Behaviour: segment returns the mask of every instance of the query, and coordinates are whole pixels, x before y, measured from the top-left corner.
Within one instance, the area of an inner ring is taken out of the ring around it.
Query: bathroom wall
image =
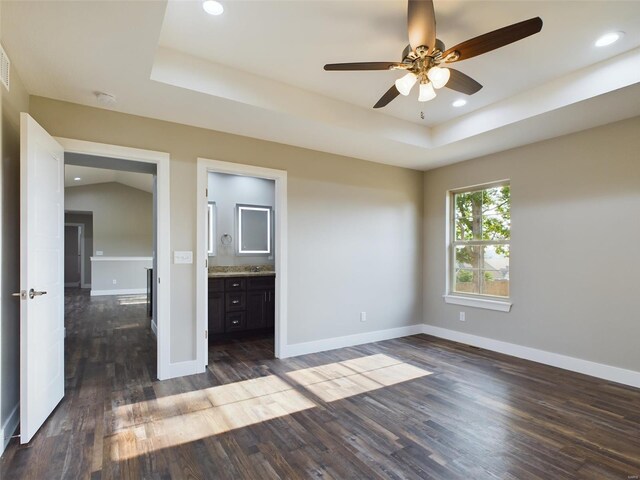
[[[208,185],[209,192],[209,202],[215,202],[215,224],[214,235],[216,243],[215,256],[209,256],[209,266],[255,265],[274,265],[274,255],[250,256],[237,256],[237,230],[235,210],[237,204],[244,204],[275,207],[275,184],[273,180],[218,173],[210,173]],[[226,245],[221,242],[221,238],[226,232],[232,236],[232,244]],[[278,213],[273,210],[274,216]]]

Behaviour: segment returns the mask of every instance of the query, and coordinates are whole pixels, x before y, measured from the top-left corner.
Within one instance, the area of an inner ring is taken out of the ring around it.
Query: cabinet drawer
[[[234,292],[232,293],[226,293],[225,298],[225,307],[227,312],[245,310],[246,306],[246,294],[243,292]]]
[[[245,312],[235,312],[231,313],[227,313],[225,320],[225,331],[228,332],[243,330],[246,328]]]
[[[224,279],[220,278],[209,278],[208,281],[208,290],[211,292],[223,292],[224,290]]]
[[[246,284],[246,279],[233,277],[234,278],[229,278],[225,279],[225,291],[234,291],[245,290]]]
[[[249,277],[247,280],[247,290],[260,290],[273,289],[275,285],[275,276],[259,276],[257,277]]]

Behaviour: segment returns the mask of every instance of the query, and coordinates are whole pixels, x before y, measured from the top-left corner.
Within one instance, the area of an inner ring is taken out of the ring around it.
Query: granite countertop
[[[250,277],[271,276],[275,276],[274,266],[270,265],[243,265],[241,266],[212,266],[209,268],[208,275],[211,278],[236,277]]]
[[[238,277],[255,277],[270,276],[274,276],[277,274],[273,271],[260,271],[256,272],[248,271],[227,271],[223,272],[215,271],[214,272],[210,271],[208,274],[209,279],[210,278]]]

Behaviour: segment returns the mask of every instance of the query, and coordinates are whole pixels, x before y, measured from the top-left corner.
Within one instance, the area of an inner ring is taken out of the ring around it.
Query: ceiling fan
[[[380,108],[386,106],[400,94],[407,96],[415,83],[419,81],[419,101],[426,102],[436,97],[435,89],[446,87],[471,96],[481,89],[482,85],[467,75],[457,70],[441,66],[474,57],[513,43],[541,31],[543,23],[541,18],[537,17],[504,27],[468,40],[448,49],[441,40],[436,38],[436,25],[433,0],[408,0],[408,27],[409,45],[404,49],[401,62],[369,62],[328,64],[323,67],[327,71],[400,70],[407,72],[380,98],[373,108]]]

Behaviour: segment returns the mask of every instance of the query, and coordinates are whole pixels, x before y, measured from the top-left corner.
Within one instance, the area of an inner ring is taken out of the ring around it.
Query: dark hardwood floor
[[[640,475],[640,390],[422,335],[282,360],[273,359],[273,340],[262,337],[211,345],[210,366],[206,373],[162,382],[155,381],[155,341],[148,328],[144,304],[131,297],[91,297],[77,290],[67,295],[66,396],[30,444],[23,447],[14,439],[0,460],[0,479],[92,478],[97,479],[279,478],[390,479],[530,479],[631,479]]]

